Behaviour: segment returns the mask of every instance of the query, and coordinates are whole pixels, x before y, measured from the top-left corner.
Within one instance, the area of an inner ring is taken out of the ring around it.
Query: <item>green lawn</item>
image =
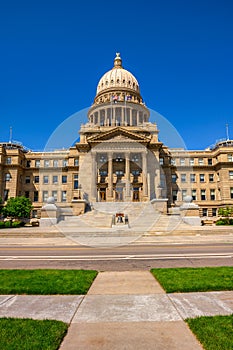
[[[233,315],[228,316],[200,317],[193,319],[187,319],[186,321],[192,331],[196,336],[202,344],[205,350],[229,350],[233,349]]]
[[[28,319],[24,319],[2,318],[0,321],[0,349],[3,350],[57,350],[68,329],[68,325],[60,321],[55,321],[45,320],[41,321]]]
[[[180,292],[187,292],[210,291],[233,290],[233,267],[205,267],[203,268],[160,268],[151,270],[152,273],[156,278],[167,293]]]
[[[43,295],[58,294],[86,294],[97,275],[97,271],[81,270],[62,270],[42,269],[40,270],[0,270],[0,294],[39,294]]]

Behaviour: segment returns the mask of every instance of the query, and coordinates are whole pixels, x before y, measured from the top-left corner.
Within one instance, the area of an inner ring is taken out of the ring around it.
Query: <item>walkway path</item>
[[[132,350],[155,350],[184,350],[201,350],[201,346],[184,321],[188,317],[195,317],[203,315],[228,315],[233,313],[233,291],[222,292],[166,294],[149,271],[136,271],[132,272],[100,272],[86,296],[28,296],[24,295],[18,296],[0,296],[0,317],[21,317],[39,319],[55,319],[70,323],[68,332],[59,350]]]

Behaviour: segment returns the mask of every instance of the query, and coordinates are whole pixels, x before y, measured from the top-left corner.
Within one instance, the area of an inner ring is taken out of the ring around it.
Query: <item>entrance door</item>
[[[117,187],[115,191],[115,200],[118,201],[123,201],[123,187]]]
[[[134,203],[135,201],[139,201],[139,188],[133,188],[133,199]]]
[[[100,188],[100,192],[99,190],[100,194],[100,200],[101,202],[106,201],[106,188]]]

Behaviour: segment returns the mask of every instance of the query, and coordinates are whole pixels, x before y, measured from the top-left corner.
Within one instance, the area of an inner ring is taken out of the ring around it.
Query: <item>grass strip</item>
[[[91,270],[62,270],[42,269],[37,270],[0,270],[0,294],[34,294],[38,295],[65,294],[86,294],[97,275],[97,271]]]
[[[59,349],[59,347],[66,333],[67,333],[68,325],[60,321],[50,320],[41,320],[6,318],[0,318],[0,350],[11,350],[15,349],[26,350],[55,350]]]
[[[196,292],[229,290],[233,290],[233,267],[205,267],[203,268],[164,268],[152,269],[151,272],[165,290],[167,293],[182,292]]]
[[[205,350],[228,350],[233,349],[233,315],[228,316],[220,316],[208,317],[204,316],[193,319],[187,319],[186,321],[192,331],[196,336],[203,346]]]

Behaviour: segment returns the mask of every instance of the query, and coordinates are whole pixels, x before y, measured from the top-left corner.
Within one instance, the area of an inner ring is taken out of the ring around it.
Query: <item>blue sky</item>
[[[92,104],[95,94],[98,81],[105,72],[112,68],[115,52],[120,52],[123,60],[123,66],[134,74],[139,82],[142,95],[148,107],[158,112],[168,120],[181,135],[188,149],[204,149],[218,139],[226,137],[225,124],[229,124],[230,137],[233,138],[233,2],[229,0],[171,0],[97,1],[57,0],[23,1],[10,0],[0,3],[0,40],[1,44],[0,69],[0,141],[9,141],[9,127],[13,126],[13,139],[22,142],[26,146],[35,150],[43,149],[53,131],[68,117]],[[72,122],[72,129],[78,131],[81,122],[86,122],[84,115],[80,120]]]

